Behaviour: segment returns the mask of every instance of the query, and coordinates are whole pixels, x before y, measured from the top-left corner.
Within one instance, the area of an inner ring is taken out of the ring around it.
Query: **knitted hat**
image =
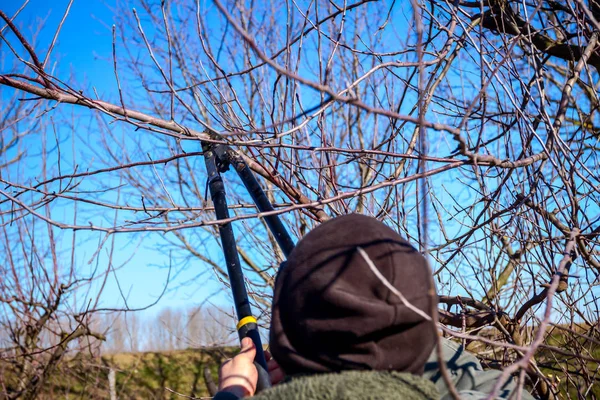
[[[432,292],[430,271],[424,257],[394,231],[374,218],[356,214],[350,214],[327,221],[313,230],[302,239],[291,253],[287,262],[279,271],[275,283],[270,334],[270,351],[287,375],[348,370],[391,370],[422,374],[424,365],[431,353],[436,341],[436,331],[423,314],[431,315],[432,301],[438,302]],[[382,277],[390,283],[404,297],[404,301],[384,284]],[[377,276],[366,261],[364,253],[382,276]],[[424,312],[415,312],[406,302]],[[362,256],[358,248],[365,250]]]

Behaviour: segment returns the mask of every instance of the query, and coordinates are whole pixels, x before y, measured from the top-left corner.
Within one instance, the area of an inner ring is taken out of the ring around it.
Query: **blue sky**
[[[77,80],[86,80],[102,89],[114,90],[114,78],[111,67],[107,69],[111,54],[111,37],[112,13],[110,9],[111,1],[74,1],[63,27],[53,54],[53,60],[59,60],[57,70],[61,75],[74,73]],[[23,28],[32,24],[37,27],[44,21],[44,28],[38,42],[39,48],[46,48],[65,12],[68,2],[64,0],[49,1],[41,0],[31,0],[18,18],[18,22]],[[22,5],[23,1],[8,0],[8,6],[4,5],[4,10],[13,13]]]
[[[111,30],[113,14],[111,1],[104,2],[77,0],[73,5],[69,16],[65,23],[52,58],[56,63],[55,75],[69,82],[77,82],[77,88],[83,88],[89,93],[95,88],[101,97],[114,100],[117,94],[112,62],[112,37]],[[126,295],[129,307],[139,307],[152,303],[161,292],[167,275],[168,258],[164,244],[159,235],[129,235],[119,234],[115,239],[114,266],[129,262],[116,271],[120,288],[114,275],[110,276],[103,297],[102,304],[108,307],[122,306],[121,291]],[[161,301],[156,309],[167,306],[177,307],[200,303],[207,297],[222,305],[228,304],[227,292],[220,283],[211,278],[208,284],[202,285],[203,281],[212,277],[210,273],[200,277],[196,276],[203,268],[191,260],[170,285],[171,289]],[[19,17],[18,22],[22,27],[39,24],[39,16],[46,16],[45,27],[36,46],[41,49],[46,49],[69,1],[45,1],[37,0],[30,2],[25,12]],[[471,59],[466,58],[446,84],[457,86],[456,92],[468,103],[470,95],[474,97],[478,88],[474,83],[472,90],[465,89],[479,78]],[[437,177],[435,183],[444,184],[461,203],[468,204],[478,193],[468,186],[468,178],[463,182],[458,180],[464,171],[460,171]],[[96,137],[88,135],[84,127],[75,131],[65,128],[60,129],[59,136],[65,140],[75,135],[82,154],[87,155],[86,164],[91,169],[95,164],[93,149],[96,145]],[[78,236],[80,243],[77,250],[78,261],[87,268],[87,262],[96,250],[96,243],[103,238],[101,234],[91,233],[86,237]],[[429,137],[437,144],[429,149],[432,154],[448,155],[448,146],[456,147],[456,143],[444,133],[429,131]],[[141,138],[144,132],[135,132],[129,126],[114,124],[111,129],[115,134]],[[100,255],[100,263],[106,266],[112,240],[109,240]],[[450,237],[458,236],[460,232],[468,228],[454,222],[449,233]],[[2,8],[11,13],[23,3],[10,1],[9,5]],[[63,212],[67,220],[72,211],[64,207],[56,212]],[[129,77],[123,75],[122,79],[132,85],[139,84]],[[477,250],[483,254],[486,260],[490,260],[496,255]],[[315,104],[309,95],[302,99],[309,105]],[[213,243],[211,250],[213,255],[220,250]],[[454,287],[451,294],[459,294],[462,288]],[[320,139],[317,135],[310,135],[317,145]],[[68,155],[63,155],[67,170],[69,165]],[[68,232],[63,232],[65,243],[69,243]],[[432,236],[440,236],[441,232],[432,232]],[[30,164],[31,171],[35,171],[35,164]],[[303,88],[303,95],[311,90]],[[146,31],[151,34],[149,26],[145,26]],[[33,148],[40,144],[29,143]],[[402,105],[410,106],[411,100]],[[63,108],[68,113],[69,105]],[[311,63],[310,59],[302,68]],[[414,232],[414,227],[406,227]],[[315,39],[308,36],[307,41]],[[401,21],[397,27],[403,26]],[[482,270],[488,266],[482,265]]]
[[[112,47],[113,1],[85,1],[79,0],[74,2],[53,53],[53,60],[57,60],[55,75],[68,82],[77,82],[77,87],[89,91],[96,90],[103,99],[116,99],[117,91],[112,62]],[[110,276],[102,298],[106,307],[122,306],[121,292],[127,297],[127,304],[131,307],[141,307],[153,302],[162,291],[168,272],[169,256],[160,250],[165,245],[157,235],[130,235],[120,234],[115,237],[113,261],[115,267],[129,260],[127,264],[116,271],[120,288],[114,275]],[[210,299],[220,304],[227,304],[227,293],[219,283],[213,280],[204,285],[198,284],[211,276],[207,274],[198,278],[197,273],[204,268],[195,268],[192,260],[170,285],[173,290],[167,293],[157,308],[168,306],[181,306],[200,302],[217,292],[221,294]],[[38,25],[40,16],[46,16],[45,27],[36,48],[46,49],[59,23],[68,4],[68,0],[52,1],[35,0],[31,2],[17,21],[25,27],[32,23]],[[95,265],[86,266],[90,258],[96,252],[97,244],[103,238],[102,234],[90,233],[85,240],[79,236],[82,243],[77,250],[78,260],[89,269]],[[58,134],[66,140],[76,134],[81,154],[88,154],[90,168],[94,169],[93,153],[85,145],[96,140],[92,134],[88,140],[86,131],[63,128]],[[123,124],[115,124],[110,128],[117,135],[123,134],[133,136],[142,134]],[[100,254],[100,263],[107,264],[107,255],[110,251],[111,238]],[[469,196],[469,190],[458,188],[458,195]],[[63,210],[66,221],[71,212],[68,204]],[[7,11],[16,10],[22,3],[18,0]],[[312,135],[316,145],[320,139],[316,135]],[[404,22],[399,22],[397,26],[398,30]],[[410,107],[411,101],[407,101],[405,106]],[[121,76],[123,82],[129,77]],[[214,245],[212,251],[220,250]],[[68,111],[70,106],[62,107]],[[62,232],[65,237],[70,233]],[[440,149],[443,154],[447,149]],[[405,15],[399,18],[404,21]]]
[[[66,81],[82,83],[79,87],[95,88],[101,97],[112,97],[116,95],[117,89],[112,63],[112,31],[114,1],[75,1],[63,26],[48,68],[56,76]],[[119,307],[124,305],[123,295],[127,300],[127,305],[131,308],[144,307],[154,302],[164,290],[169,274],[169,255],[162,248],[165,244],[161,239],[151,235],[121,235],[114,236],[113,268],[118,268],[109,276],[99,304],[105,307]],[[151,313],[165,307],[187,307],[203,303],[208,297],[213,304],[224,306],[228,303],[228,295],[223,286],[214,279],[214,274],[206,273],[199,276],[202,269],[193,259],[185,269],[170,272],[171,281],[165,294]],[[35,45],[37,49],[47,49],[50,42],[68,4],[65,0],[48,1],[44,0],[32,0],[18,17],[17,24],[29,34],[28,26],[44,26]],[[98,259],[88,264],[103,234],[82,232],[77,234],[78,243],[76,257],[81,270],[93,270],[98,262],[101,270],[106,270],[108,255],[111,251],[112,238],[107,241]],[[73,134],[78,137],[77,143],[83,154],[87,151],[81,141],[94,142],[95,138],[82,131],[73,132],[69,127],[61,127],[58,136],[68,142]],[[64,231],[59,234],[63,241],[62,254],[69,255],[72,232]],[[54,207],[54,213],[68,221],[73,212],[70,206]],[[8,0],[8,4],[3,2],[3,10],[11,15],[22,5],[22,1]],[[62,159],[64,170],[73,171],[73,163],[68,151],[63,150]],[[114,126],[115,131],[128,133],[134,129],[126,125]],[[36,168],[35,161],[31,161],[27,168],[35,175]],[[23,145],[31,148],[40,145],[34,141]]]

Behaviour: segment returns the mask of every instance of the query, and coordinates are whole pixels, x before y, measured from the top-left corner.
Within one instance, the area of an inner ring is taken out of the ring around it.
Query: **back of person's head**
[[[436,331],[426,316],[430,315],[437,298],[433,293],[431,274],[424,257],[394,231],[374,218],[356,214],[350,214],[327,221],[309,233],[300,241],[278,273],[275,284],[270,335],[270,351],[287,375],[334,372],[348,370],[389,370],[422,374],[424,366],[436,342]],[[382,277],[386,280],[412,305],[426,314],[415,312],[383,283]],[[369,265],[368,258],[382,276],[378,277]],[[359,253],[359,248],[363,249],[366,255]]]

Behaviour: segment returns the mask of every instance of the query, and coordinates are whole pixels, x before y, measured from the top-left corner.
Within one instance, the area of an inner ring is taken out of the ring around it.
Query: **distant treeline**
[[[234,342],[235,336],[234,330],[235,322],[226,312],[215,307],[190,307],[186,308],[165,308],[155,314],[150,311],[109,313],[103,315],[96,320],[96,330],[105,332],[106,340],[101,346],[102,353],[114,353],[180,350],[190,348],[230,345]]]

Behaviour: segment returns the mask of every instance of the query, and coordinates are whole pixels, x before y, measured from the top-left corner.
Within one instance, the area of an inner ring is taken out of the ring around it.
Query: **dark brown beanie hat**
[[[430,295],[430,272],[424,257],[394,231],[374,218],[356,214],[350,214],[325,222],[304,237],[290,255],[286,265],[281,268],[276,278],[270,334],[270,351],[287,375],[348,370],[392,370],[422,374],[424,366],[433,349],[437,337],[431,323],[420,313],[413,311],[377,277],[357,248],[361,247],[384,278],[404,296],[405,300],[429,316],[436,297]]]

